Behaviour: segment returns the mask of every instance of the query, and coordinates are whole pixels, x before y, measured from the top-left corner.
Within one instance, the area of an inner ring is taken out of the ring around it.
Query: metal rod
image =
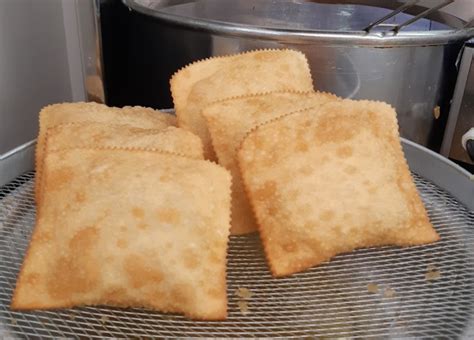
[[[468,20],[464,26],[464,28],[474,27],[474,18],[472,18]]]
[[[444,1],[437,5],[424,11],[416,16],[393,28],[392,30],[396,33],[402,28],[407,26],[417,21],[422,18],[423,18],[427,16],[431,13],[440,9],[455,1],[456,0],[444,0]]]
[[[369,32],[373,27],[378,26],[385,21],[389,19],[402,12],[418,3],[421,0],[410,0],[380,19],[371,24],[365,28],[364,27],[364,31]]]

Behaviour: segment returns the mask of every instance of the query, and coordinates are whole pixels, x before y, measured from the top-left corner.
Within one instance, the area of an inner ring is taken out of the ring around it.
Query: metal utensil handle
[[[469,19],[464,26],[464,28],[467,28],[474,27],[474,17],[470,19]]]
[[[385,16],[364,28],[364,30],[368,33],[375,27],[389,26],[395,34],[399,32],[401,28],[408,26],[417,21],[427,16],[433,12],[445,7],[456,0],[442,0],[442,2],[432,7],[427,9],[419,14],[408,20],[400,24],[396,25],[392,25],[384,24],[384,22],[398,14],[407,10],[418,4],[422,0],[410,0],[397,8]]]
[[[407,2],[394,10],[385,16],[376,21],[365,28],[363,29],[369,33],[371,29],[375,27],[380,26],[382,23],[398,14],[408,9],[417,4],[420,0],[412,0],[408,2]]]

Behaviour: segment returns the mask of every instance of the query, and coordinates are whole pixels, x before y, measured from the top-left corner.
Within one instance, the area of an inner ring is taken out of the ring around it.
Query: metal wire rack
[[[474,337],[474,213],[467,210],[450,195],[432,183],[417,175],[415,180],[432,220],[443,239],[435,245],[401,249],[393,247],[361,250],[337,257],[329,263],[289,278],[271,279],[257,236],[231,237],[228,259],[228,280],[229,318],[222,322],[194,322],[177,315],[169,315],[138,309],[124,309],[101,307],[87,307],[58,311],[14,312],[8,309],[16,279],[35,219],[35,210],[33,197],[34,173],[28,173],[0,189],[0,336],[18,336],[27,338],[68,337],[163,337],[192,336],[243,337],[248,336],[293,338],[310,337],[377,338],[404,337],[443,338]],[[248,301],[249,312],[244,315],[238,306],[239,298],[234,291],[245,286],[253,294]]]

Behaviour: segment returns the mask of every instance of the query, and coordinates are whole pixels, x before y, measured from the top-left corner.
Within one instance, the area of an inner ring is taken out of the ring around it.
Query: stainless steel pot
[[[313,75],[316,89],[331,92],[343,97],[376,99],[386,101],[397,108],[402,136],[438,151],[441,144],[457,74],[456,61],[465,41],[474,34],[473,28],[468,28],[463,20],[440,12],[441,5],[427,8],[414,5],[417,1],[406,3],[395,1],[337,1],[279,1],[219,0],[175,1],[122,0],[130,9],[132,30],[140,35],[141,43],[134,42],[135,49],[141,50],[140,63],[143,63],[143,51],[158,49],[161,54],[155,61],[159,65],[145,75],[145,79],[157,79],[154,89],[155,93],[167,89],[167,80],[173,72],[187,63],[204,57],[229,54],[259,48],[293,48],[303,51],[308,57]],[[152,33],[144,31],[139,25],[145,25]],[[135,69],[140,77],[140,66]]]

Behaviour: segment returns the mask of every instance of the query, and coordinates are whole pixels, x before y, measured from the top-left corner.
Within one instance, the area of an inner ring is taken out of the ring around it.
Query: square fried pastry
[[[186,130],[172,126],[166,127],[162,129],[148,129],[136,128],[129,125],[112,125],[103,123],[91,122],[77,122],[57,125],[47,130],[44,154],[59,149],[78,147],[83,147],[98,148],[102,147],[156,149],[167,152],[175,153],[198,159],[203,159],[203,152],[202,143],[199,137]],[[39,194],[36,198],[37,207],[39,208],[41,199],[42,173],[42,161],[37,163],[36,186],[36,190]]]
[[[279,91],[227,99],[213,103],[203,109],[202,113],[206,120],[218,162],[229,170],[233,176],[232,187],[232,211],[231,234],[244,234],[258,230],[249,201],[243,187],[237,159],[237,150],[246,134],[253,128],[270,120],[293,111],[318,106],[338,98],[334,95],[316,92]]]
[[[20,310],[66,308],[85,305],[106,305],[126,307],[146,307],[157,311],[181,313],[191,318],[213,320],[226,318],[226,255],[230,224],[230,195],[231,177],[227,170],[211,162],[149,151],[109,149],[65,149],[48,153],[45,157],[43,203],[17,283],[10,307]]]
[[[319,264],[338,254],[352,251],[358,248],[387,245],[409,246],[426,244],[437,241],[439,237],[431,224],[411,176],[401,147],[395,110],[385,103],[366,101],[339,100],[286,116],[257,128],[245,138],[238,153],[240,167],[247,192],[258,221],[260,234],[271,271],[274,276],[286,276]]]
[[[121,108],[111,107],[93,102],[80,102],[76,103],[63,103],[50,105],[43,108],[39,115],[39,131],[36,148],[35,159],[37,177],[41,176],[41,162],[43,157],[45,138],[45,134],[48,128],[65,123],[90,121],[114,124],[119,124],[130,125],[134,127],[152,129],[161,129],[170,126],[176,126],[176,117],[150,108],[140,107],[127,107]],[[38,188],[35,188],[35,197],[39,198]]]
[[[313,90],[313,83],[307,60],[303,53],[291,50],[259,50],[230,56],[210,58],[193,63],[185,67],[174,74],[170,82],[173,99],[179,126],[186,128],[195,133],[203,140],[205,157],[215,161],[215,155],[205,120],[201,115],[201,111],[207,104],[220,99],[254,93],[282,90],[290,90],[309,91]]]
[[[199,137],[192,133],[186,130],[172,126],[166,127],[162,129],[148,129],[138,128],[128,125],[107,124],[94,122],[81,122],[77,123],[60,124],[47,130],[47,150],[52,151],[65,148],[83,147],[96,148],[106,147],[127,148],[156,149],[167,152],[174,153],[197,159],[203,159],[203,152],[202,143]]]

